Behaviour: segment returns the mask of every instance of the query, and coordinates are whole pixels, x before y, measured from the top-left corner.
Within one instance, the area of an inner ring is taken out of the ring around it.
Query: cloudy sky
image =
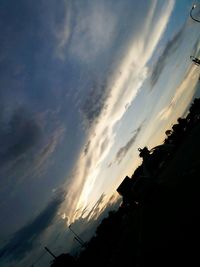
[[[200,56],[200,24],[189,19],[189,12],[193,4],[192,0],[175,1],[147,0],[79,0],[41,1],[22,0],[16,1],[0,0],[0,143],[0,260],[1,266],[30,266],[37,258],[36,267],[52,260],[44,254],[43,248],[46,244],[58,254],[64,251],[70,251],[75,248],[73,237],[67,226],[72,223],[76,230],[87,238],[101,216],[109,209],[116,206],[117,197],[114,193],[124,176],[131,175],[140,162],[137,149],[146,145],[150,148],[163,142],[165,130],[170,128],[177,118],[185,113],[194,96],[200,95],[198,86],[199,70],[190,60],[190,55]],[[199,17],[198,5],[194,14]]]

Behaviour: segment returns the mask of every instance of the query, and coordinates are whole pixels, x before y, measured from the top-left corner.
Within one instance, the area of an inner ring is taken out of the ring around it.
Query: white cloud
[[[62,59],[66,59],[67,49],[70,54],[79,60],[88,62],[94,59],[98,56],[113,43],[113,40],[115,36],[116,29],[117,15],[113,12],[107,2],[101,1],[92,1],[88,6],[87,2],[85,6],[80,3],[75,4],[75,3],[72,4],[68,1],[66,1],[65,8],[65,16],[62,25],[56,30],[55,34],[57,41],[56,54]],[[73,17],[73,23],[71,22]]]
[[[93,1],[84,5],[80,3],[74,3],[70,1],[64,1],[64,15],[62,25],[55,26],[54,33],[57,40],[56,55],[61,59],[66,59],[67,53],[81,61],[88,63],[96,59],[100,56],[114,44],[121,22],[121,16],[120,5],[114,10],[112,5],[107,2],[108,1]],[[167,24],[169,16],[174,6],[174,0],[171,0],[164,4],[160,11],[157,10],[158,5],[158,1],[154,0],[151,4],[148,14],[142,14],[146,17],[142,22],[143,24],[139,33],[135,32],[134,41],[134,47],[133,54],[135,51],[135,61],[141,60],[141,63],[145,63],[146,59],[154,50],[155,44],[157,44]],[[143,56],[139,58],[142,52]],[[154,29],[152,32],[152,26]]]
[[[77,18],[77,24],[76,24],[72,38],[71,51],[74,55],[85,61],[91,60],[101,53],[103,50],[107,49],[110,44],[112,43],[115,33],[116,19],[116,15],[109,9],[105,3],[100,1],[93,3],[92,1],[86,12],[81,12]]]
[[[71,24],[72,14],[70,2],[67,3],[65,7],[65,15],[63,21],[62,27],[58,28],[60,29],[55,29],[54,35],[55,34],[57,41],[56,53],[57,55],[60,59],[64,59],[65,57],[65,52],[66,46],[70,38],[71,32]]]
[[[73,209],[87,206],[91,202],[95,200],[98,196],[93,196],[100,179],[105,179],[105,177],[101,177],[101,169],[104,162],[107,158],[115,141],[115,133],[114,129],[116,125],[122,118],[126,111],[126,105],[132,103],[147,76],[148,71],[147,64],[154,52],[164,32],[172,11],[174,4],[174,0],[167,2],[157,16],[156,12],[156,5],[157,1],[154,1],[149,12],[144,20],[143,28],[141,32],[132,38],[132,40],[126,50],[126,55],[116,68],[116,71],[110,79],[108,86],[110,88],[110,94],[105,104],[107,108],[101,111],[97,124],[94,124],[90,131],[87,142],[90,142],[86,155],[84,151],[85,147],[81,153],[75,168],[76,172],[74,177],[74,181],[71,185],[71,189],[68,195],[66,203],[72,203],[73,198],[73,205],[70,206],[71,214],[71,219],[73,216]],[[102,146],[105,149],[102,151]],[[155,15],[157,19],[155,22]]]
[[[193,67],[189,69],[185,77],[181,83],[176,90],[174,96],[173,96],[171,101],[170,104],[163,108],[159,113],[157,117],[158,120],[168,120],[174,113],[177,118],[177,113],[174,111],[179,110],[185,110],[186,106],[187,107],[191,100],[193,96],[196,83],[197,83],[198,76],[198,72],[196,71],[196,67]],[[177,105],[183,96],[184,96],[184,98],[181,102],[181,105],[185,107],[183,107],[181,109],[180,105]],[[189,87],[189,91],[188,89]]]

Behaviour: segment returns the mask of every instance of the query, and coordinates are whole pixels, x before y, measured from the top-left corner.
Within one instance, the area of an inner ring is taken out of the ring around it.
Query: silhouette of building
[[[135,204],[134,195],[133,197],[132,189],[134,182],[134,180],[127,176],[126,176],[122,182],[121,183],[116,190],[123,198],[123,205],[127,206],[128,205]]]
[[[131,185],[132,185],[132,179],[131,181],[130,177],[126,176],[122,182],[117,189],[117,191],[121,196],[125,196],[124,195],[129,193]]]
[[[76,262],[74,258],[75,257],[73,257],[69,254],[68,253],[64,254],[64,253],[60,255],[55,258],[52,262],[50,266],[51,267],[74,267],[76,266]]]

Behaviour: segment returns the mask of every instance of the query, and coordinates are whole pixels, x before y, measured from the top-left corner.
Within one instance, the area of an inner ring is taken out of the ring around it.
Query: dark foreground
[[[65,261],[60,262],[55,261],[52,267],[57,266],[128,266],[144,267],[149,266],[159,267],[172,266],[200,266],[199,251],[199,240],[200,218],[199,214],[200,206],[200,122],[199,117],[197,121],[191,125],[189,130],[178,138],[179,143],[171,156],[165,164],[156,175],[156,186],[149,191],[141,201],[134,202],[123,205],[115,212],[110,212],[108,217],[104,219],[97,229],[96,234],[87,244],[77,259],[73,259],[68,255]]]

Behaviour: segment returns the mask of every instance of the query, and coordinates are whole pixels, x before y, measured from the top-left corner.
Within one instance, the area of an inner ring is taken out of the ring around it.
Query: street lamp
[[[193,11],[196,7],[196,5],[193,5],[190,11],[190,17],[195,21],[200,23],[200,20],[197,19],[193,17],[192,13]]]

